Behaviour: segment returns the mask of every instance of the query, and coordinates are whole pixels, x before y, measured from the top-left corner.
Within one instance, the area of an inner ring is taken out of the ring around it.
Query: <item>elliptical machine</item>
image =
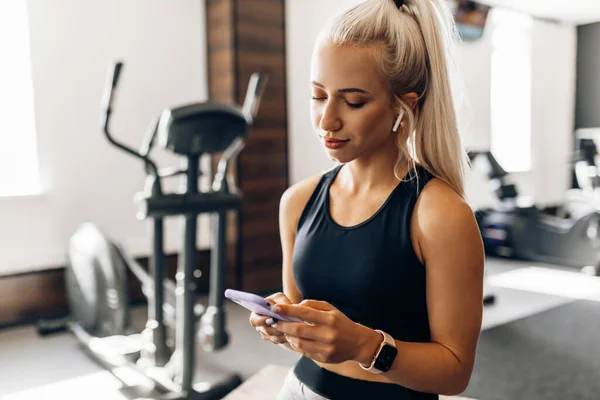
[[[149,273],[139,265],[118,245],[110,241],[94,224],[83,224],[71,238],[68,251],[69,261],[65,274],[68,298],[72,313],[68,326],[95,360],[112,371],[125,367],[140,373],[152,381],[152,398],[158,393],[160,399],[220,399],[242,382],[239,376],[233,374],[218,382],[193,383],[195,364],[195,338],[197,331],[203,348],[208,351],[219,350],[228,344],[228,337],[225,327],[224,298],[226,267],[226,213],[241,208],[241,194],[233,182],[227,179],[229,164],[243,148],[244,140],[253,124],[266,81],[265,75],[255,73],[251,77],[243,108],[208,101],[165,110],[152,123],[139,152],[115,140],[109,130],[114,94],[123,65],[120,61],[109,70],[103,102],[103,131],[111,144],[142,161],[147,173],[145,191],[136,195],[139,219],[151,218],[153,251],[150,260]],[[212,214],[211,268],[209,302],[207,307],[196,304],[194,276],[197,269],[196,257],[197,219],[200,214]],[[183,246],[179,260],[175,283],[165,277],[166,270],[163,243],[163,217],[181,215],[184,219]],[[124,335],[129,322],[126,274],[126,267],[142,282],[142,289],[148,300],[148,320],[142,334]],[[186,158],[187,166],[184,170],[159,169],[149,154],[155,142]],[[210,191],[199,191],[198,184],[200,155],[223,152]],[[180,174],[186,175],[186,190],[182,193],[163,193],[161,179]],[[174,331],[174,341],[167,334],[167,326]]]
[[[483,159],[486,169],[487,176],[494,188],[495,193],[499,201],[496,206],[477,211],[477,219],[487,254],[520,259],[539,261],[578,269],[582,272],[593,275],[600,275],[600,212],[594,208],[576,217],[562,217],[545,212],[534,205],[520,204],[516,186],[507,181],[508,174],[497,161],[490,151],[469,153],[471,162],[478,158]]]

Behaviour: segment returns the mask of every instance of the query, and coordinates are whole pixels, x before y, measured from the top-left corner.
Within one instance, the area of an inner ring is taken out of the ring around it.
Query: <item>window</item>
[[[492,18],[493,31],[492,37],[491,84],[491,150],[503,168],[509,172],[529,171],[531,167],[531,124],[532,48],[532,17],[505,10],[495,9]]]
[[[12,196],[37,194],[41,191],[40,184],[37,153],[30,46],[27,6],[27,1],[0,1],[0,48],[2,52],[2,60],[0,64],[0,131],[0,196]]]

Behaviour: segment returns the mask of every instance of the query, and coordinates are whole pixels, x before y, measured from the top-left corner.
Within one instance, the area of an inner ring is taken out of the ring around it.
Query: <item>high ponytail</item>
[[[396,177],[406,163],[419,163],[435,176],[449,184],[464,199],[464,176],[468,158],[463,148],[458,130],[457,117],[451,89],[449,68],[454,62],[452,49],[458,39],[451,12],[442,0],[405,0],[399,9],[394,0],[368,0],[331,19],[319,36],[321,41],[328,40],[340,46],[347,45],[369,46],[373,51],[373,56],[381,71],[388,80],[392,101],[391,106],[397,115],[403,114],[403,132],[408,133],[408,137],[399,134],[397,141],[399,156],[395,168]],[[417,92],[419,99],[414,109],[403,97],[405,93]]]

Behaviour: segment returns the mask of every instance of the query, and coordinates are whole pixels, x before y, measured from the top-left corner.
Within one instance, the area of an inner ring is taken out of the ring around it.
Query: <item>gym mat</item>
[[[481,400],[585,400],[600,399],[600,302],[584,300],[580,300],[519,320],[514,321],[482,332],[479,341],[475,366],[471,381],[464,395]]]

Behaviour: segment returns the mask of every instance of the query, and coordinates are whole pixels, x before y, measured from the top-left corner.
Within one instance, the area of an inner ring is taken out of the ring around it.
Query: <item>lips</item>
[[[344,143],[349,141],[349,139],[345,140],[332,138],[322,137],[323,140],[327,142],[336,143]]]
[[[332,138],[322,137],[324,144],[324,146],[330,149],[335,150],[339,149],[345,146],[349,141],[350,140],[344,140],[336,139]]]

